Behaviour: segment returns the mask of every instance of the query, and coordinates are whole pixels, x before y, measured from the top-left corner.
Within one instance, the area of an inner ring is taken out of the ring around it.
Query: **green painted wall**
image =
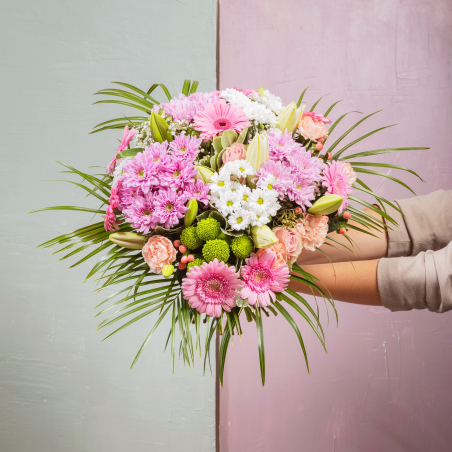
[[[212,375],[203,377],[201,361],[194,371],[177,362],[175,376],[171,375],[170,354],[163,351],[169,324],[163,324],[132,371],[128,367],[149,329],[150,318],[100,344],[105,333],[96,331],[93,307],[109,294],[93,295],[94,281],[82,284],[88,265],[68,270],[69,260],[61,262],[48,251],[36,250],[36,245],[56,235],[75,229],[90,220],[90,214],[69,212],[26,214],[30,210],[51,205],[87,205],[82,192],[67,184],[42,181],[62,178],[54,158],[84,170],[91,165],[105,166],[114,151],[119,133],[87,134],[95,124],[130,111],[118,106],[92,105],[94,91],[108,87],[110,81],[125,81],[147,89],[153,82],[165,82],[174,94],[180,89],[184,78],[199,79],[201,91],[215,89],[216,63],[216,0],[156,1],[80,0],[76,2],[64,0],[7,1],[0,17],[0,33],[2,44],[0,51],[1,135],[0,296],[0,450],[5,452],[120,451],[214,451],[215,384]]]

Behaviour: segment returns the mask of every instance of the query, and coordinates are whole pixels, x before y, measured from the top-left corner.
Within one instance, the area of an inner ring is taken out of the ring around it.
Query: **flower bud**
[[[145,237],[139,234],[131,232],[117,232],[109,235],[109,240],[116,244],[116,245],[120,246],[124,248],[140,250],[143,248],[145,241]]]
[[[188,201],[187,205],[188,209],[185,214],[184,219],[184,223],[185,227],[189,227],[194,221],[198,213],[198,203],[196,199],[193,198]]]
[[[214,173],[214,171],[210,168],[203,166],[196,166],[196,167],[198,171],[195,177],[196,181],[197,180],[201,179],[204,183],[208,183]]]
[[[254,226],[251,229],[251,237],[253,241],[256,248],[263,249],[270,247],[278,243],[278,239],[271,229],[268,226],[264,225],[260,227]]]
[[[246,153],[246,161],[250,163],[255,170],[259,170],[264,162],[268,160],[269,151],[268,138],[266,132],[264,132],[255,135],[248,147]],[[256,176],[252,175],[247,177],[248,183],[252,186],[251,180]]]
[[[328,215],[338,210],[342,204],[343,198],[336,194],[327,194],[316,201],[311,208],[307,209],[309,213],[315,215]]]
[[[295,131],[300,120],[301,116],[303,112],[303,108],[301,105],[298,109],[295,102],[291,102],[289,105],[284,108],[282,112],[278,115],[277,120],[277,125],[276,123],[277,128],[284,132],[285,132],[287,128],[287,132],[292,133]]]
[[[262,85],[257,91],[261,97],[262,95],[263,97],[265,89]]]
[[[150,126],[151,134],[154,140],[161,143],[164,141],[171,142],[173,138],[169,130],[168,131],[169,126],[167,122],[159,115],[155,113],[152,113],[150,119]]]
[[[173,274],[174,270],[174,266],[170,264],[169,264],[162,266],[162,276],[165,276],[163,277],[168,278]]]

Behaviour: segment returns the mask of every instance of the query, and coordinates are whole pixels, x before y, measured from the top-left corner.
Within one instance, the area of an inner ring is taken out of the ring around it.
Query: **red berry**
[[[178,248],[181,244],[180,240],[175,240],[173,243],[174,247]]]
[[[194,256],[190,254],[190,255],[187,256],[188,262],[193,262],[194,260]]]
[[[323,148],[323,144],[321,143],[317,143],[315,147],[317,149],[315,150],[321,151]]]
[[[320,138],[317,140],[321,143],[324,143],[325,139],[324,137]]]
[[[186,264],[188,262],[188,258],[187,256],[183,256],[181,259],[181,263],[184,264]]]
[[[180,245],[179,250],[179,252],[184,253],[185,253],[186,249],[187,250],[186,246],[182,245]]]
[[[351,212],[349,211],[345,211],[343,214],[343,218],[347,220],[351,218]]]
[[[340,228],[339,232],[341,233],[339,234],[345,235],[346,233],[346,229],[344,228]]]
[[[331,152],[329,152],[327,153],[328,157],[328,160],[331,160],[332,159],[332,155]]]
[[[186,264],[184,263],[179,263],[178,269],[179,268],[180,270],[184,270],[186,268]]]
[[[295,213],[296,215],[300,215],[302,212],[302,211],[301,207],[296,207],[295,209]]]

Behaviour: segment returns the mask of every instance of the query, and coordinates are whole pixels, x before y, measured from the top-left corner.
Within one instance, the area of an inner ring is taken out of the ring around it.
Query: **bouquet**
[[[146,115],[117,118],[99,124],[92,133],[104,130],[123,129],[123,136],[104,174],[89,174],[64,164],[68,172],[81,177],[83,181],[73,182],[102,204],[97,208],[62,206],[40,210],[77,210],[102,215],[102,220],[44,243],[41,247],[64,245],[58,252],[69,251],[63,259],[90,249],[73,267],[100,253],[106,252],[87,277],[98,276],[99,290],[124,283],[128,284],[98,305],[101,314],[112,313],[98,325],[102,329],[124,321],[109,337],[155,312],[158,316],[133,361],[134,365],[153,333],[167,315],[172,320],[167,342],[170,346],[174,371],[177,335],[179,356],[191,366],[197,353],[210,361],[210,345],[216,331],[220,332],[219,370],[222,383],[227,348],[234,334],[241,335],[243,318],[256,324],[262,384],[265,380],[263,317],[281,314],[295,331],[309,371],[307,356],[302,336],[290,310],[308,323],[325,349],[324,335],[318,312],[299,294],[289,287],[290,280],[302,281],[335,306],[319,281],[296,264],[300,253],[313,252],[325,243],[335,246],[346,246],[327,234],[335,231],[346,236],[350,227],[371,235],[373,230],[386,228],[396,223],[385,211],[385,204],[397,209],[391,202],[377,195],[356,176],[359,172],[388,178],[408,188],[401,180],[367,167],[382,167],[413,171],[390,164],[349,161],[353,159],[391,152],[422,148],[381,149],[344,156],[345,151],[386,126],[370,132],[342,147],[341,142],[360,124],[372,115],[365,116],[328,146],[331,135],[347,114],[342,115],[334,121],[329,117],[337,101],[322,114],[314,112],[319,100],[309,110],[303,100],[306,89],[297,101],[284,106],[280,98],[264,88],[246,90],[231,88],[222,91],[196,92],[198,83],[186,80],[179,95],[173,98],[164,84],[155,84],[146,92],[129,84],[119,83],[124,89],[108,89],[95,93],[122,98],[101,101],[135,108]],[[382,216],[387,224],[359,210],[359,205],[368,207]],[[358,193],[374,196],[380,208],[359,198]],[[153,95],[159,86],[167,97],[167,102],[159,102]]]

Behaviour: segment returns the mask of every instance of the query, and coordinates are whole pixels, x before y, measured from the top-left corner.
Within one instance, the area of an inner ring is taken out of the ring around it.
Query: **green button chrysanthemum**
[[[180,240],[183,245],[187,247],[187,249],[193,250],[198,248],[203,245],[203,240],[200,239],[197,234],[197,228],[193,226],[184,229],[181,234]]]
[[[250,256],[254,249],[254,243],[251,238],[246,235],[242,235],[241,237],[235,237],[232,241],[231,246],[232,252],[233,250],[234,255],[240,259],[244,259]]]
[[[199,238],[204,241],[213,240],[217,238],[221,231],[219,222],[213,218],[208,218],[200,221],[197,226],[196,231]]]
[[[207,262],[210,262],[217,258],[221,262],[227,262],[230,255],[230,251],[229,246],[224,240],[220,240],[216,239],[217,240],[211,240],[206,243],[203,247],[202,252],[204,257]]]

